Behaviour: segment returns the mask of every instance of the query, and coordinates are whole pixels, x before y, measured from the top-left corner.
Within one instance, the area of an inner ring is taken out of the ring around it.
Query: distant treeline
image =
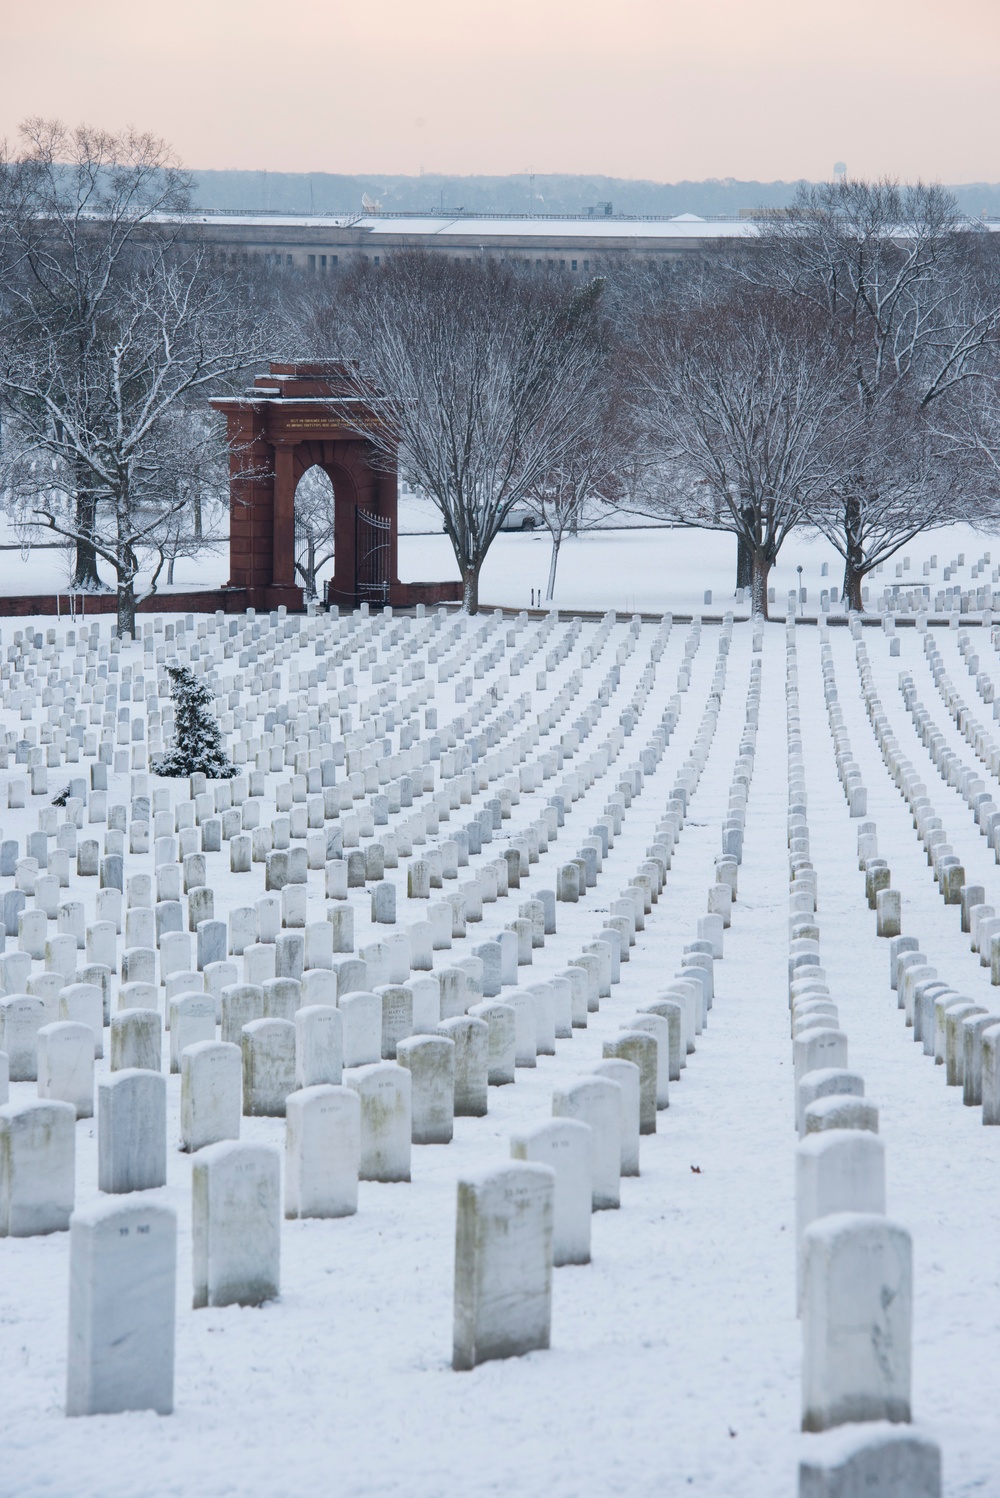
[[[378,176],[232,170],[195,171],[195,206],[210,209],[249,209],[309,213],[360,211],[364,194],[388,210],[455,210],[516,213],[578,213],[610,203],[615,213],[639,215],[671,215],[688,212],[704,215],[737,215],[741,209],[788,206],[793,202],[799,183],[722,180],[670,183],[570,174],[491,176],[456,176],[439,174]],[[972,215],[1000,216],[1000,184],[968,184],[950,188],[961,210]]]

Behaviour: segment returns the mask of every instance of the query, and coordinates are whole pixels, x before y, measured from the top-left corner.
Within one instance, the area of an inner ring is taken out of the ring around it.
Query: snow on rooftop
[[[640,218],[543,216],[471,215],[444,216],[437,214],[312,215],[249,213],[183,214],[181,221],[193,224],[269,229],[354,229],[374,235],[394,235],[430,237],[460,235],[474,239],[524,237],[577,239],[581,237],[638,239],[670,237],[743,237],[754,232],[753,222],[735,219],[703,219],[690,213],[668,218]],[[165,215],[154,218],[159,222],[176,222],[176,216]]]
[[[471,238],[524,237],[577,239],[581,237],[642,239],[685,236],[696,233],[700,237],[723,237],[744,236],[755,232],[754,223],[740,220],[708,221],[685,215],[678,219],[619,219],[608,217],[553,218],[457,217],[450,219],[431,217],[396,218],[377,216],[360,220],[357,227],[382,235],[402,234],[416,236],[460,235]]]

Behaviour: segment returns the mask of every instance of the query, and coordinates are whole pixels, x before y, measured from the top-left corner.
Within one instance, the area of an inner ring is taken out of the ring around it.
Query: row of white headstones
[[[880,614],[889,622],[897,615],[916,615],[925,623],[929,614],[950,615],[956,629],[961,615],[982,612],[984,624],[989,624],[997,602],[996,586],[1000,579],[1000,567],[993,567],[989,585],[982,583],[973,588],[990,564],[991,555],[988,550],[969,566],[968,585],[955,584],[946,590],[939,586],[932,596],[932,575],[938,570],[938,556],[933,554],[923,565],[921,577],[910,570],[911,557],[907,556],[895,563],[895,583],[885,583],[882,592],[871,598],[872,589],[867,585],[861,589],[865,611]],[[819,613],[821,624],[838,600],[838,589],[821,583],[819,589]],[[809,601],[807,589],[790,590],[787,596],[787,618],[794,619]],[[955,574],[966,567],[965,554],[961,552],[942,569],[942,583],[949,584]],[[828,576],[828,564],[822,563],[821,578]],[[737,589],[737,603],[743,603],[743,589]],[[769,602],[775,602],[775,589],[769,589]],[[874,569],[875,577],[884,571],[881,564]],[[706,604],[711,602],[710,595],[706,594]],[[898,654],[898,646],[891,654]]]
[[[848,1040],[821,964],[817,876],[811,861],[795,625],[786,629],[786,693],[789,803],[788,828],[790,891],[788,980],[795,1091],[797,1306],[803,1324],[802,1429],[810,1434],[799,1467],[799,1498],[833,1498],[846,1493],[877,1492],[884,1498],[941,1498],[941,1459],[936,1442],[911,1428],[912,1249],[909,1231],[886,1216],[885,1149],[878,1135],[878,1107],[865,1098],[864,1076],[848,1069]],[[868,799],[846,735],[829,639],[822,637],[822,673],[830,734],[849,816],[864,818]],[[875,824],[859,820],[859,865],[866,873],[866,903],[877,907],[879,935],[898,936],[898,893],[871,877],[876,869],[888,876],[884,861],[878,861]]]
[[[895,564],[895,590],[890,583],[875,603],[875,608],[886,612],[913,613],[920,615],[982,611],[988,615],[995,605],[996,597],[994,590],[1000,579],[1000,567],[993,567],[989,585],[982,583],[973,588],[992,560],[988,550],[969,566],[969,576],[967,585],[953,584],[946,592],[939,584],[935,593],[930,593],[934,584],[930,580],[938,567],[938,558],[934,554],[922,566],[921,578],[910,572],[910,558],[905,556]],[[966,567],[965,553],[959,553],[942,567],[942,584],[951,584],[954,575]],[[899,585],[909,575],[909,587]]]
[[[943,1067],[947,1085],[962,1087],[964,1104],[981,1108],[982,1122],[988,1126],[1000,1122],[1000,1008],[977,1004],[942,979],[913,936],[902,936],[899,921],[884,928],[880,915],[879,934],[890,937],[890,983],[914,1040]],[[865,646],[859,639],[855,651],[863,698],[886,769],[911,808],[914,826],[944,903],[958,908],[962,927],[984,967],[990,967],[993,985],[1000,984],[1000,922],[996,922],[994,908],[985,902],[985,886],[969,882],[916,769],[903,755],[879,699]],[[982,777],[952,750],[918,697],[910,672],[900,675],[899,691],[923,744],[943,780],[962,795],[981,833],[996,850],[1000,826],[1000,812]],[[928,636],[924,646],[935,681],[950,712],[976,750],[984,772],[995,780],[1000,769],[1000,750],[977,722],[951,683],[933,639]],[[978,675],[978,666],[966,639],[958,642],[971,674]],[[859,851],[867,852],[870,839],[859,838]],[[864,858],[861,866],[870,868],[873,860]]]
[[[100,764],[132,753],[132,829],[172,814],[177,841],[160,824],[152,845],[158,900],[153,910],[151,875],[124,869],[150,857],[150,839],[109,824],[103,858],[77,861],[77,879],[101,873],[97,923],[81,923],[82,901],[56,902],[69,866],[48,875],[37,833],[12,871],[20,893],[37,907],[16,911],[21,950],[3,956],[0,1040],[16,1080],[37,1076],[40,1101],[0,1108],[0,1231],[16,1234],[63,1229],[74,1206],[74,1123],[93,1111],[94,1065],[109,1021],[112,1071],[98,1085],[99,1185],[108,1194],[142,1192],[164,1183],[166,1159],[166,1080],[161,1070],[161,988],[171,1031],[171,1068],[181,1072],[183,1143],[198,1152],[193,1173],[194,1304],[258,1303],[278,1291],[280,1160],[274,1149],[237,1143],[241,1112],[285,1115],[285,1214],[337,1216],[356,1209],[358,1179],[408,1179],[411,1143],[449,1136],[454,1113],[485,1113],[487,1093],[570,1035],[607,995],[662,886],[715,731],[731,628],[724,629],[710,703],[646,858],[595,942],[548,982],[517,990],[518,971],[556,922],[553,892],[523,906],[513,927],[453,966],[404,978],[386,967],[449,948],[488,903],[519,883],[584,791],[609,771],[649,694],[671,625],[664,620],[638,688],[603,747],[563,782],[541,818],[445,905],[448,917],[333,962],[333,952],[353,949],[353,922],[344,918],[343,858],[322,858],[329,920],[309,925],[290,866],[275,868],[274,847],[263,849],[265,874],[281,891],[230,911],[229,948],[244,961],[244,984],[224,955],[205,863],[233,801],[232,783],[191,783],[189,801],[169,807],[170,787],[148,788],[137,733],[101,716],[106,737],[91,791],[68,796],[61,828],[43,807],[38,833],[68,856],[86,811],[95,823],[109,817]],[[650,1132],[706,1018],[736,880],[752,749],[733,797],[708,908],[677,980],[627,1023],[593,1073],[553,1096],[553,1122],[511,1141],[516,1165],[459,1184],[454,1362],[456,1367],[548,1344],[552,1266],[589,1257],[589,1211],[617,1204],[620,1174],[637,1172],[639,1132]],[[169,1209],[133,1198],[73,1212],[67,1408],[71,1413],[172,1405],[176,1221]],[[345,764],[347,780],[322,787],[330,820],[347,821],[340,795],[386,797],[348,835],[369,836],[385,812],[382,872],[407,844],[434,836],[440,817],[507,775],[490,811],[489,832],[577,753],[615,692],[640,630],[635,624],[590,709],[552,750],[528,759],[540,735],[524,733],[510,751],[470,756],[475,776],[448,775],[429,816],[404,815],[413,797],[433,789],[433,757],[415,759],[413,713],[427,689],[409,695],[398,751],[372,763],[359,734],[324,741],[321,711],[310,703],[300,743],[245,742],[261,777],[293,765],[293,784],[276,788],[275,807],[324,782],[324,764]],[[696,623],[688,639],[675,694],[640,761],[626,772],[579,856],[558,870],[556,895],[578,901],[594,885],[630,803],[656,765],[676,724],[701,634]],[[430,896],[439,856],[441,882],[476,853],[473,824],[407,868],[418,899]],[[68,733],[63,703],[49,702],[48,760],[102,751],[95,735]],[[608,619],[565,687],[538,718],[543,733],[556,726],[611,632]],[[371,626],[359,617],[356,641],[341,621],[328,622],[345,679],[352,648],[370,669]],[[199,950],[199,968],[179,966],[177,920],[182,876]],[[458,722],[441,737],[441,771],[458,769],[467,725]],[[475,727],[506,694],[502,678],[469,713]],[[575,625],[535,681],[541,691],[580,631]],[[328,711],[341,715],[354,684],[343,680]],[[270,829],[279,842],[307,831],[283,826],[279,810]],[[375,920],[385,921],[385,881],[372,891]],[[448,674],[470,654],[466,640],[439,669]],[[120,983],[117,976],[123,893],[128,895]],[[424,771],[381,780],[383,765]],[[38,916],[60,928],[41,945]],[[312,620],[308,639],[323,644],[323,620]],[[535,636],[539,650],[556,624],[550,617]],[[111,735],[129,738],[131,752],[112,749]],[[498,727],[513,732],[515,716],[496,714]],[[281,642],[260,676],[272,680]],[[495,639],[484,657],[494,667],[500,657]],[[23,722],[28,689],[17,683]],[[75,971],[81,946],[89,964]]]

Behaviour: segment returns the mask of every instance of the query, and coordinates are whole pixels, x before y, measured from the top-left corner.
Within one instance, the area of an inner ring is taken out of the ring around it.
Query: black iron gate
[[[367,512],[359,508],[356,510],[355,551],[355,587],[357,601],[385,606],[389,601],[390,571],[390,540],[392,525],[391,519]]]

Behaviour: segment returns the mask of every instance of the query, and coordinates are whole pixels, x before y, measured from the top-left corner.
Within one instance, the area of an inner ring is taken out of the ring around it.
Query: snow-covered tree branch
[[[392,462],[397,461],[439,508],[462,575],[464,607],[477,611],[481,567],[506,515],[562,463],[586,430],[591,417],[591,393],[603,380],[604,351],[599,282],[578,289],[490,260],[467,265],[414,253],[395,256],[381,270],[364,264],[343,288],[335,326],[338,350],[352,358],[355,394],[374,405],[380,418],[366,430],[376,451]]]
[[[77,554],[73,588],[101,587],[96,561],[103,560],[116,577],[119,630],[133,629],[139,575],[149,557],[162,555],[182,516],[190,514],[225,486],[225,444],[220,430],[202,414],[208,398],[263,353],[264,341],[252,282],[229,267],[223,273],[203,248],[183,249],[157,215],[184,204],[188,184],[161,143],[141,135],[114,137],[34,122],[26,127],[24,151],[0,169],[0,403],[17,432],[20,467],[8,480],[23,515],[72,543]]]

